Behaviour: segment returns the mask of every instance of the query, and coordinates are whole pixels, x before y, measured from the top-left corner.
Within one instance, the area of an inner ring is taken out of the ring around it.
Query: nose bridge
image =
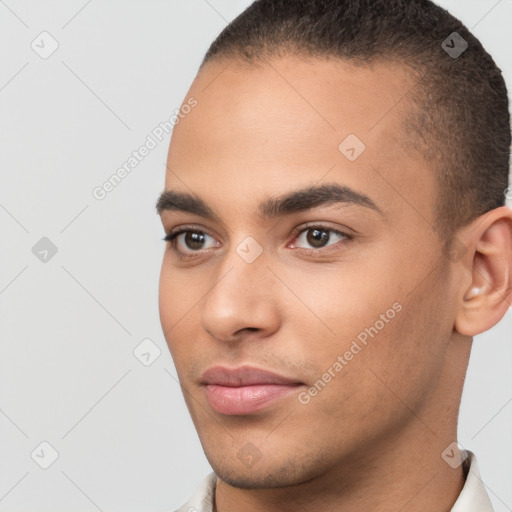
[[[252,292],[251,295],[258,295],[262,293],[265,287],[269,285],[269,277],[272,275],[267,266],[268,258],[264,252],[264,248],[256,239],[251,236],[246,236],[242,241],[237,244],[233,245],[225,255],[221,266],[219,266],[219,280],[216,287],[219,291],[237,294],[245,290]],[[251,298],[248,294],[246,298]]]
[[[262,246],[252,237],[247,237],[237,245],[229,249],[229,253],[225,254],[222,264],[217,267],[218,272],[211,288],[206,295],[201,308],[201,320],[204,328],[218,339],[229,339],[239,330],[245,328],[258,328],[264,330],[272,328],[277,320],[277,314],[275,290],[272,274],[267,267],[267,260]]]

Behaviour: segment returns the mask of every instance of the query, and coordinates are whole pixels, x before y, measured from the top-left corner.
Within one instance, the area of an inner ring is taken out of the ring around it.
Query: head
[[[165,251],[160,280],[160,316],[185,399],[209,462],[220,478],[240,488],[280,487],[309,481],[336,469],[351,480],[356,464],[371,472],[376,453],[405,454],[410,443],[445,446],[456,438],[457,413],[473,336],[497,324],[511,304],[512,212],[504,205],[509,171],[510,132],[507,93],[501,73],[475,37],[459,21],[427,0],[378,0],[258,0],[227,26],[212,44],[187,95],[198,104],[175,128],[169,150],[165,189],[157,205],[169,241]],[[224,414],[212,408],[205,391],[203,372],[216,364],[229,367],[249,365],[275,372],[299,383],[290,394],[251,414]]]

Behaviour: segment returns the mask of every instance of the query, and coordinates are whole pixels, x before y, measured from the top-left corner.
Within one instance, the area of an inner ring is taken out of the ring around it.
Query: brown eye
[[[194,250],[202,249],[205,241],[205,234],[200,232],[195,232],[189,231],[185,233],[184,242],[187,248]]]
[[[322,247],[329,241],[330,237],[328,230],[314,228],[312,229],[308,229],[306,238],[308,243],[312,246],[317,248]]]
[[[342,242],[351,239],[351,236],[345,233],[328,227],[318,226],[310,226],[301,230],[294,241],[292,247],[311,251],[318,250],[314,252],[321,253],[323,248],[334,245],[338,242]]]
[[[177,253],[190,254],[214,247],[218,246],[219,244],[212,236],[200,230],[182,229],[167,235],[164,240],[171,243],[171,245]]]

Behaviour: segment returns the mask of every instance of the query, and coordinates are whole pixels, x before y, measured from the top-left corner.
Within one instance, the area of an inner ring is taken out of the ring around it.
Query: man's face
[[[350,467],[407,435],[429,438],[435,435],[423,419],[442,406],[435,390],[442,375],[446,347],[452,332],[454,303],[448,263],[433,230],[435,190],[434,175],[417,153],[407,151],[401,126],[415,79],[400,66],[383,63],[358,67],[340,61],[283,57],[256,68],[226,60],[209,63],[199,74],[187,94],[198,103],[175,127],[170,147],[165,189],[200,197],[216,216],[183,211],[170,201],[160,215],[166,233],[183,229],[193,232],[167,243],[160,279],[160,317],[184,393],[184,397],[209,462],[221,479],[239,487],[271,487],[305,482],[335,468]],[[204,385],[203,373],[213,365],[232,369],[247,365],[275,373],[298,383],[292,387],[257,387],[228,396],[225,388]],[[300,190],[325,185],[343,186],[369,199],[311,203],[311,195],[272,209],[268,201]],[[285,391],[269,402],[260,398],[277,389]]]

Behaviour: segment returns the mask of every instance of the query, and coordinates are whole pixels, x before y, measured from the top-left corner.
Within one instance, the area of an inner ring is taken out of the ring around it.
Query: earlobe
[[[498,323],[511,305],[512,295],[512,210],[507,207],[501,207],[491,211],[475,220],[468,228],[466,237],[470,262],[471,280],[468,287],[467,280],[456,315],[454,329],[461,334],[469,336],[474,336],[488,330]]]

